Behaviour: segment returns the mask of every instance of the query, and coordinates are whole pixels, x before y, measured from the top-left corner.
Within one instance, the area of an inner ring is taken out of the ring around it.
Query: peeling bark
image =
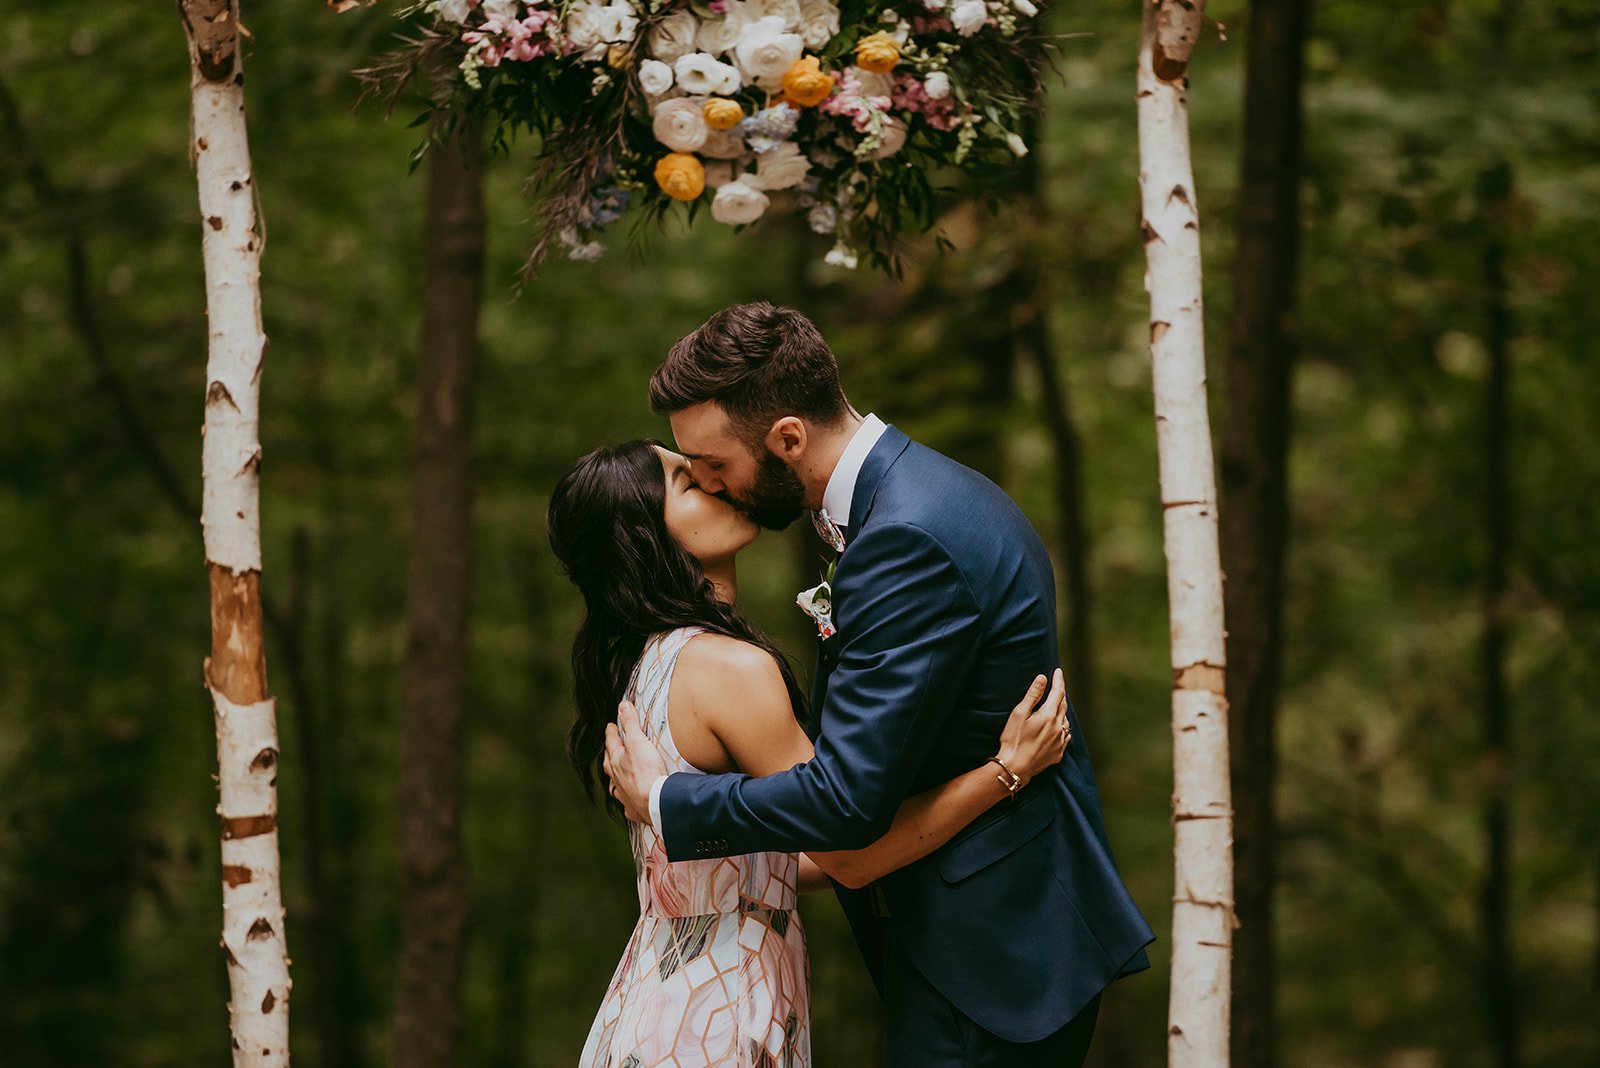
[[[1233,929],[1232,840],[1222,587],[1214,469],[1207,405],[1199,228],[1189,143],[1185,72],[1203,22],[1203,3],[1184,0],[1145,0],[1137,83],[1141,194],[1150,304],[1154,399],[1170,605],[1174,770],[1174,888],[1168,1042],[1169,1065],[1214,1067],[1228,1063],[1231,950]]]
[[[217,736],[223,878],[223,947],[228,967],[234,1066],[260,1068],[289,1064],[288,1032],[289,978],[276,816],[277,741],[275,707],[267,686],[260,574],[258,401],[260,374],[267,346],[259,306],[260,231],[253,194],[240,69],[238,10],[233,0],[181,0],[179,8],[188,38],[191,63],[192,123],[210,332],[204,412],[201,522],[209,571],[212,641],[203,676],[213,700]]]

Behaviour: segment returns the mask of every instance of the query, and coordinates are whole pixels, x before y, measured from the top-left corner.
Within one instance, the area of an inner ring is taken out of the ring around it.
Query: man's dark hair
[[[848,405],[840,385],[836,359],[814,324],[802,312],[764,302],[752,302],[723,309],[676,343],[649,382],[650,404],[655,413],[668,415],[713,400],[726,411],[739,437],[755,450],[773,422],[786,415],[796,415],[822,426],[834,426],[847,415]]]

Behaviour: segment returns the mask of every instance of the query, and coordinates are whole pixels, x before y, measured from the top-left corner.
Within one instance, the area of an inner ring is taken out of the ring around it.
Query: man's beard
[[[784,530],[804,512],[804,487],[798,475],[774,453],[763,449],[755,481],[747,500],[741,500],[726,493],[725,498],[763,528],[771,530]]]

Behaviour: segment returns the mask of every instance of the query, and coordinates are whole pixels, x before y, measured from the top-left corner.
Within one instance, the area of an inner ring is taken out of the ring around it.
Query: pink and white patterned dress
[[[672,863],[651,825],[629,822],[628,829],[636,867],[641,914],[591,1028],[580,1061],[581,1068],[810,1068],[809,967],[803,930],[797,910],[798,857],[791,853],[768,853]],[[667,718],[670,683],[679,654],[699,628],[682,628],[653,639],[646,647],[628,690],[648,738],[656,745],[669,771],[702,774],[677,751]]]

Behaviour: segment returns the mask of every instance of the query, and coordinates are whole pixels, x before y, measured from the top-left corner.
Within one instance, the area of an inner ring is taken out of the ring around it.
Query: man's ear
[[[808,440],[807,428],[804,420],[794,416],[786,416],[776,421],[769,430],[764,442],[770,451],[791,465],[796,464],[804,454]]]

